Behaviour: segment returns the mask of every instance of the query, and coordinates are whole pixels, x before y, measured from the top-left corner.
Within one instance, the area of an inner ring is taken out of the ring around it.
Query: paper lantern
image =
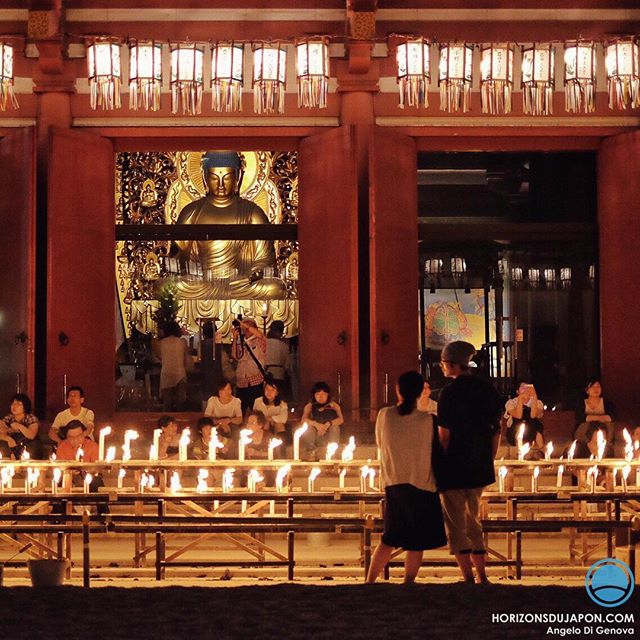
[[[13,90],[14,82],[14,47],[10,44],[6,42],[0,41],[0,110],[5,110],[9,104],[14,108],[18,108],[19,106]]]
[[[325,36],[297,40],[295,44],[296,54],[296,64],[298,96],[298,107],[315,108],[327,108],[329,77],[329,39]]]
[[[595,111],[596,81],[596,44],[592,42],[585,42],[576,41],[565,43],[564,61],[565,69],[564,81],[565,89],[565,109],[569,112],[579,112],[590,113]]]
[[[609,107],[615,109],[640,108],[640,46],[636,37],[623,37],[606,44],[605,63],[608,81]]]
[[[235,42],[219,42],[212,45],[211,50],[211,77],[212,99],[212,110],[220,112],[236,112],[242,110],[242,97],[244,66],[244,44]]]
[[[462,43],[450,43],[440,45],[439,76],[440,98],[440,109],[447,112],[469,111],[472,83],[472,69],[473,45]]]
[[[481,94],[482,112],[492,114],[507,114],[511,112],[512,105],[514,45],[510,43],[481,44]]]
[[[286,67],[287,53],[284,45],[276,43],[253,43],[253,75],[254,109],[256,113],[283,113],[285,105]]]
[[[146,110],[158,111],[160,108],[162,81],[162,45],[152,40],[148,41],[138,41],[132,40],[129,44],[129,107],[135,111],[141,106]]]
[[[404,108],[405,104],[411,107],[418,106],[428,107],[428,92],[430,77],[429,65],[430,61],[429,45],[425,38],[421,37],[406,38],[398,46],[396,52],[397,78],[400,100],[399,104],[400,108]]]
[[[172,98],[172,113],[177,113],[181,106],[184,114],[193,115],[201,113],[204,81],[203,77],[204,61],[204,46],[189,42],[170,43],[171,61],[171,75],[170,82]]]
[[[535,43],[522,48],[522,82],[524,113],[531,115],[548,115],[553,113],[553,94],[555,82],[555,52],[552,43]]]
[[[90,100],[91,108],[95,110],[100,107],[104,110],[113,110],[121,107],[121,72],[120,39],[104,36],[89,39],[86,46],[88,71],[88,80],[90,88]]]

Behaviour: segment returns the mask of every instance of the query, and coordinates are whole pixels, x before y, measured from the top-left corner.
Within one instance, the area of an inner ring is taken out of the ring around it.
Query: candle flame
[[[354,452],[356,447],[355,442],[355,437],[351,436],[347,444],[343,449],[342,454],[342,461],[345,462],[352,461],[354,458]]]
[[[622,470],[622,475],[625,481],[627,480],[629,475],[631,471],[631,466],[629,465],[625,465]]]
[[[51,462],[55,462],[57,458],[56,454],[54,453],[52,453],[49,459],[50,459]],[[1,455],[0,457],[1,459]]]
[[[546,445],[545,452],[545,456],[548,461],[550,459],[553,452],[553,442],[551,441]]]
[[[559,465],[558,470],[559,474],[562,474],[564,471],[564,465]]]
[[[250,429],[242,429],[240,432],[240,443],[245,445],[250,444],[252,441],[251,435],[252,437],[253,431]]]
[[[121,470],[120,468],[118,475],[119,479],[123,479],[124,478],[126,474],[126,470],[122,468]]]
[[[361,475],[364,479],[365,478],[368,476],[369,471],[369,467],[367,465],[363,465],[365,466],[361,467]]]
[[[223,484],[223,490],[228,490],[233,488],[233,476],[236,468],[228,468],[224,470],[222,482]]]
[[[338,443],[334,442],[330,442],[327,446],[326,451],[326,461],[330,461],[338,449],[339,447]]]
[[[115,459],[116,451],[116,447],[114,446],[110,446],[107,450],[107,452],[105,458],[106,462],[111,462]]]
[[[112,433],[112,429],[111,426],[106,426],[99,431],[99,435],[105,437],[111,434]]]
[[[628,428],[624,428],[622,434],[623,434],[623,438],[626,444],[628,445],[632,445],[632,439],[627,429]]]
[[[92,475],[89,473],[87,473],[84,479],[84,484],[88,487],[91,483],[93,479]]]
[[[155,480],[154,476],[150,474],[149,476],[148,474],[148,488],[151,489],[155,484]]]
[[[606,440],[604,434],[602,430],[597,430],[597,461],[601,461],[604,455],[606,444]]]
[[[277,492],[281,492],[283,490],[284,480],[289,473],[291,469],[291,465],[287,464],[280,467],[277,472],[275,481]]]
[[[273,450],[274,449],[281,445],[283,441],[280,439],[276,438],[272,438],[269,443],[269,448]]]
[[[540,468],[536,466],[534,469],[533,474],[534,478],[538,478],[540,473]]]
[[[574,440],[568,451],[567,458],[570,462],[573,460],[577,444],[577,440]]]
[[[25,449],[22,454],[21,459],[22,461],[26,461],[30,459],[30,457],[29,452]]]
[[[317,476],[321,474],[321,469],[317,467],[313,467],[309,475],[309,480],[314,481]]]
[[[84,454],[83,448],[79,447],[76,453],[76,461],[82,461]]]
[[[181,490],[182,488],[180,477],[177,471],[174,471],[171,476],[170,483],[170,490],[175,493]]]
[[[505,466],[501,466],[499,469],[499,476],[503,478],[504,478],[507,476],[508,472],[508,468]]]
[[[62,474],[61,470],[59,468],[55,468],[53,471],[53,478],[54,482],[58,483],[60,481]]]

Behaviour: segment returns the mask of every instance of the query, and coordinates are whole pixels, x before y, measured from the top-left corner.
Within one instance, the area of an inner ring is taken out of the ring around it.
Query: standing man
[[[231,354],[233,359],[237,361],[236,378],[237,397],[241,400],[242,411],[243,415],[253,408],[254,401],[263,395],[264,371],[267,348],[267,339],[263,332],[259,330],[256,322],[251,317],[239,321],[232,331],[233,337]]]
[[[271,377],[279,382],[285,399],[290,399],[290,385],[287,384],[287,376],[290,376],[290,371],[291,367],[289,346],[283,339],[285,325],[283,321],[276,320],[272,322],[267,335],[266,360],[267,363],[265,369]]]
[[[484,487],[495,482],[494,459],[498,446],[500,433],[501,397],[490,383],[471,374],[470,362],[475,352],[474,345],[463,341],[455,341],[446,345],[441,354],[441,364],[445,377],[452,378],[453,382],[442,390],[438,404],[438,433],[443,452],[440,486],[444,517],[451,553],[455,556],[465,582],[474,583],[474,566],[478,583],[488,583],[485,569],[486,556],[479,511],[481,495]]]

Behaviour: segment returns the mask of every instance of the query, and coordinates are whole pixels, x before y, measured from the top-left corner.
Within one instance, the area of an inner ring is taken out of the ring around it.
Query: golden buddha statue
[[[177,282],[178,291],[181,297],[186,300],[261,299],[286,299],[286,289],[282,279],[275,277],[265,277],[265,270],[275,268],[275,254],[272,241],[262,240],[194,240],[176,242],[181,252],[180,258],[184,261],[197,263],[202,273],[202,278],[179,278]],[[205,152],[202,162],[203,176],[207,194],[185,206],[179,214],[177,224],[266,224],[270,221],[260,207],[253,202],[238,195],[243,175],[242,155],[232,151]]]

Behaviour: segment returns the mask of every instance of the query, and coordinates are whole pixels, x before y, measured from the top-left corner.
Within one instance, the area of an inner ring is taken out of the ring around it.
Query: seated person
[[[159,440],[158,451],[158,460],[166,459],[177,460],[179,457],[179,447],[180,435],[178,432],[178,425],[174,417],[169,415],[161,415],[157,421],[157,427],[162,430]]]
[[[217,429],[220,437],[225,436],[237,441],[238,427],[243,422],[241,403],[240,399],[234,396],[231,385],[226,379],[216,382],[214,395],[209,398],[205,411],[205,416],[212,418],[214,425]]]
[[[87,436],[87,427],[79,420],[72,420],[66,425],[60,428],[57,432],[61,439],[56,451],[57,460],[72,461],[77,459],[79,449],[83,450],[81,462],[94,462],[98,461],[99,448],[97,444]],[[105,484],[101,475],[96,473],[92,477],[89,487],[89,491],[94,493]],[[83,486],[86,471],[73,471],[72,481],[75,486]],[[98,515],[108,513],[109,509],[107,504],[98,504]],[[60,510],[54,509],[55,512]]]
[[[192,446],[192,458],[199,460],[209,460],[209,445],[211,438],[212,430],[214,427],[214,423],[212,419],[206,416],[199,419],[196,426],[197,437]],[[230,440],[222,435],[218,431],[218,439],[224,444],[224,448],[217,450],[217,457],[224,458],[229,448]]]
[[[246,455],[247,459],[268,459],[268,446],[273,434],[269,421],[263,413],[259,411],[253,411],[248,416],[245,428],[251,429],[252,433],[251,438],[251,443],[246,446]],[[262,471],[265,485],[272,486],[275,484],[275,471],[266,469]],[[246,483],[246,477],[242,480]]]
[[[282,384],[279,380],[273,379],[271,381],[265,382],[263,396],[255,400],[253,406],[253,412],[261,412],[266,418],[269,423],[269,429],[275,434],[281,436],[285,434],[288,417],[288,404],[281,398]]]
[[[83,406],[85,399],[83,389],[78,386],[73,386],[68,388],[66,398],[68,408],[58,413],[55,418],[49,430],[48,434],[50,439],[58,444],[61,441],[58,432],[61,427],[66,425],[73,420],[78,420],[84,424],[86,428],[86,435],[91,438],[94,430],[94,412]]]
[[[419,396],[417,404],[417,410],[428,413],[434,416],[437,416],[437,402],[431,398],[432,390],[431,385],[429,381],[425,380],[422,394]]]
[[[604,398],[602,394],[602,387],[600,381],[596,379],[593,379],[588,381],[584,391],[584,396],[576,408],[576,426],[573,436],[575,440],[586,440],[586,435],[588,428],[591,424],[596,424],[604,429],[607,437],[607,442],[612,443],[614,438],[614,428],[613,423],[615,410],[611,402]]]
[[[36,416],[31,413],[32,409],[31,401],[27,395],[20,393],[16,393],[11,398],[10,413],[0,420],[0,454],[5,458],[12,457],[17,460],[21,458],[24,452],[28,452],[31,459],[43,459],[43,447],[39,435],[39,422]]]
[[[542,420],[544,413],[544,405],[538,398],[534,385],[522,381],[518,387],[516,397],[507,401],[505,405],[505,417],[507,426],[506,437],[508,444],[512,446],[517,446],[517,440],[521,425],[525,424],[523,443],[530,443],[532,455],[527,457],[535,457],[534,452],[541,452],[544,447],[543,426]]]
[[[305,405],[301,419],[302,423],[307,423],[308,429],[302,436],[302,442],[307,458],[318,460],[318,448],[325,448],[331,442],[340,443],[340,427],[344,422],[343,414],[339,405],[331,399],[330,388],[326,382],[318,382],[313,385],[311,392],[311,401]]]
[[[640,426],[634,429],[632,433],[632,444],[634,448],[634,454],[633,459],[640,459]]]

